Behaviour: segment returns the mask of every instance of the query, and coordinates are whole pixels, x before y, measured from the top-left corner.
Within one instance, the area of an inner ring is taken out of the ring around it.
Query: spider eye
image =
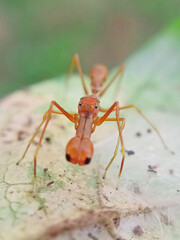
[[[79,106],[82,106],[81,102],[80,104],[79,102]]]
[[[96,110],[98,107],[99,106],[95,106]]]

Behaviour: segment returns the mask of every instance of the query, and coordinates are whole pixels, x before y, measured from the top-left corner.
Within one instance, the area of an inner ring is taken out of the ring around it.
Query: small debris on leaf
[[[51,142],[51,138],[49,137],[47,137],[45,138],[46,142],[50,143]]]
[[[88,237],[94,240],[98,240],[98,238],[91,233],[88,233]]]
[[[137,132],[136,135],[136,137],[141,137],[142,134],[139,132]]]
[[[147,129],[147,133],[151,133],[153,131],[151,129]]]
[[[20,141],[24,140],[27,136],[28,135],[27,132],[23,131],[19,131],[18,134],[17,139],[18,137],[18,141]]]
[[[133,155],[136,153],[132,150],[125,150],[125,152],[126,152],[128,156]]]
[[[48,169],[49,168],[44,168],[44,173],[47,173]]]
[[[120,223],[120,217],[117,217],[113,219],[113,222],[116,228],[118,228],[118,227]]]
[[[158,173],[157,172],[155,169],[157,169],[157,166],[155,165],[151,166],[153,165],[148,165],[148,172]]]
[[[134,235],[140,236],[144,233],[143,232],[142,228],[138,225],[135,227],[134,227],[132,231]]]
[[[164,224],[168,226],[169,225],[172,223],[170,222],[168,216],[163,214],[161,214],[161,219]]]
[[[135,185],[133,190],[134,192],[134,193],[138,194],[142,194],[141,193],[140,189],[138,185]]]
[[[110,202],[109,198],[104,194],[103,193],[103,197],[106,201]]]
[[[53,182],[55,181],[52,181],[48,183],[47,186],[49,186],[55,183]]]
[[[60,124],[60,128],[63,130],[65,130],[65,126],[61,125]]]

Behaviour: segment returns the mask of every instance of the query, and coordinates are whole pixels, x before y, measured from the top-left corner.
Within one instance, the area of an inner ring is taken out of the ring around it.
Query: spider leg
[[[72,113],[69,113],[64,110],[61,106],[54,101],[52,101],[50,105],[49,110],[44,114],[43,119],[41,123],[37,129],[35,133],[30,140],[28,145],[22,157],[16,164],[18,165],[22,160],[25,157],[26,153],[34,139],[44,122],[45,122],[45,124],[38,143],[34,156],[34,181],[36,178],[36,170],[37,156],[41,143],[43,137],[47,126],[51,117],[52,112],[53,113],[58,114],[64,114],[69,120],[75,124],[76,124],[76,122],[74,116],[76,114]],[[60,112],[55,111],[52,109],[53,107],[54,106],[60,110]]]
[[[68,73],[67,77],[68,79],[71,74],[74,68],[75,67],[76,67],[81,78],[82,83],[85,94],[85,95],[89,95],[89,93],[87,87],[86,87],[84,78],[80,62],[78,54],[75,54],[72,59],[72,60]]]
[[[111,119],[112,121],[116,121],[117,123],[119,134],[118,142],[117,143],[113,157],[107,167],[107,169],[109,168],[114,159],[117,154],[119,143],[119,139],[121,143],[122,155],[123,155],[122,158],[121,165],[119,173],[118,178],[120,178],[122,171],[124,163],[125,156],[124,143],[123,144],[122,130],[124,129],[125,123],[125,119],[121,118],[119,118],[119,103],[117,102],[115,102],[106,112],[101,118],[100,117],[96,124],[97,126],[101,125],[104,121],[108,121],[108,117],[112,111],[113,112],[115,109],[116,113],[116,117],[115,119]],[[120,127],[120,123],[119,119],[123,120],[122,121],[122,125]],[[107,172],[107,170],[104,171]],[[106,176],[106,173],[105,174]]]

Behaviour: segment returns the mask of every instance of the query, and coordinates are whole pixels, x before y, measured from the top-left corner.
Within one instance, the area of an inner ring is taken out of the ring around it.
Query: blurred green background
[[[109,68],[118,65],[139,48],[162,28],[178,16],[180,12],[180,7],[179,0],[159,0],[149,1],[139,0],[127,1],[92,0],[88,1],[78,0],[71,1],[59,0],[0,0],[0,97],[14,90],[48,78],[50,78],[67,72],[72,57],[76,52],[79,53],[84,72],[88,73],[91,66],[96,63],[105,63]]]

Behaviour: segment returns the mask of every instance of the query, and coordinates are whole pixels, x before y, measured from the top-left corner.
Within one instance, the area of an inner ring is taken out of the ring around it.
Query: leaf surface
[[[0,109],[1,135],[0,188],[0,239],[5,240],[13,239],[18,240],[29,239],[33,240],[50,239],[118,239],[139,239],[141,235],[143,239],[180,239],[180,192],[179,179],[180,173],[179,150],[179,100],[180,84],[179,80],[180,72],[178,65],[180,61],[179,32],[179,19],[164,31],[127,61],[127,68],[121,91],[118,90],[120,103],[129,104],[134,103],[143,109],[147,116],[157,127],[162,134],[169,148],[175,151],[174,156],[165,150],[157,136],[145,121],[134,110],[127,110],[126,115],[127,123],[123,133],[126,150],[135,154],[126,154],[125,164],[118,191],[116,189],[117,177],[120,165],[121,155],[120,150],[107,175],[106,180],[101,179],[105,168],[113,154],[117,139],[117,127],[115,123],[106,123],[97,129],[91,138],[94,144],[95,152],[92,163],[84,167],[73,165],[65,160],[65,148],[67,143],[75,134],[74,126],[63,116],[53,116],[47,130],[38,155],[36,193],[33,192],[33,157],[40,134],[35,140],[25,158],[19,166],[15,164],[22,154],[30,138],[41,120],[44,113],[48,108],[51,100],[55,100],[68,111],[76,111],[78,101],[83,95],[82,87],[78,76],[74,75],[68,84],[63,76],[64,82],[59,79],[52,79],[17,92],[8,96],[1,101]],[[115,100],[114,93],[115,84],[101,100],[102,107],[110,107]]]

